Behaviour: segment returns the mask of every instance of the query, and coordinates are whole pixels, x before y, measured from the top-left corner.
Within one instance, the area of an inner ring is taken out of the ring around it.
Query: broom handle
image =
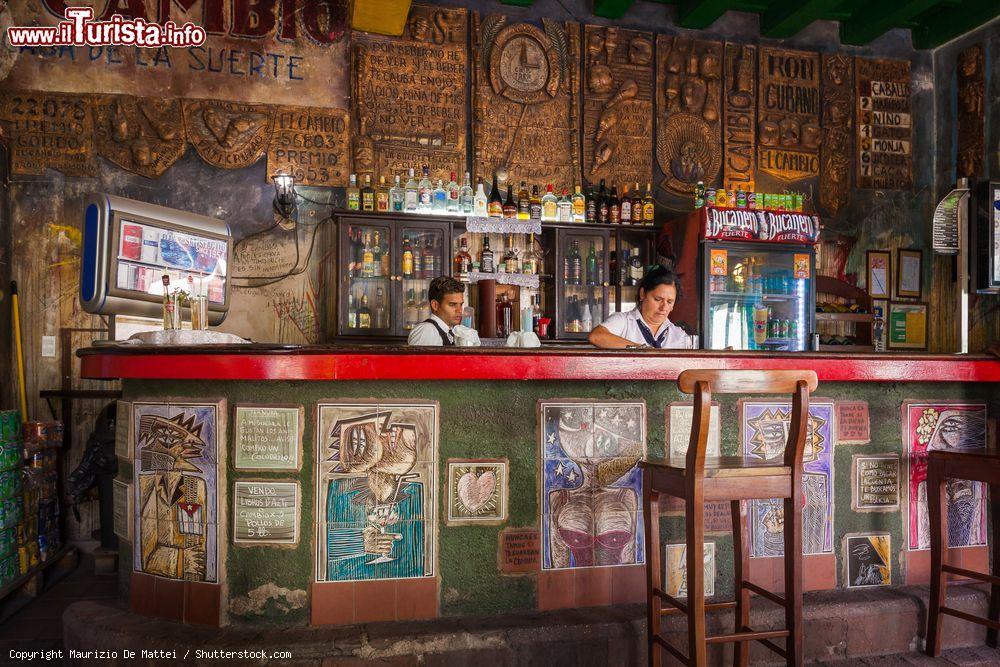
[[[14,332],[16,351],[19,386],[19,393],[21,416],[23,422],[28,421],[23,353],[19,312],[19,302],[16,281],[11,281],[11,288]]]

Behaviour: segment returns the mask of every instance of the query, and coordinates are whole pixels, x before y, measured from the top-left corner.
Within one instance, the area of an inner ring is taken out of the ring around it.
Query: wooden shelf
[[[815,314],[817,322],[826,321],[855,322],[871,322],[874,316],[869,313],[828,313],[824,312]]]
[[[850,353],[870,353],[874,351],[873,346],[859,345],[825,345],[821,344],[819,347],[819,352]]]

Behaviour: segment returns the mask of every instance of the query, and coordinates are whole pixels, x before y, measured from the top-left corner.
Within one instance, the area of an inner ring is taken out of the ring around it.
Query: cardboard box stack
[[[22,469],[23,468],[20,413],[14,410],[0,411],[0,588],[21,574],[28,568],[21,569],[19,554],[19,535],[23,524]]]

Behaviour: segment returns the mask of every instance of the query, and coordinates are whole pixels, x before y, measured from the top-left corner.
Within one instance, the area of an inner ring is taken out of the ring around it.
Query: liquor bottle
[[[618,251],[611,251],[609,261],[609,277],[612,285],[622,285],[626,284],[620,278],[619,270]]]
[[[411,246],[409,237],[403,237],[402,264],[402,273],[404,279],[413,279],[414,259],[413,252]]]
[[[576,185],[574,193],[572,197],[572,206],[571,221],[579,223],[586,221],[587,204],[580,185]]]
[[[353,292],[349,292],[348,296],[347,315],[347,328],[352,329],[357,328],[358,323],[357,312],[355,308]]]
[[[598,267],[596,251],[594,242],[592,240],[587,258],[586,271],[586,284],[593,286],[599,284]]]
[[[597,209],[597,199],[594,192],[593,187],[589,187],[586,199],[586,207],[585,222],[590,223],[596,223],[598,214]]]
[[[494,259],[493,253],[490,249],[489,240],[489,236],[484,236],[483,241],[483,246],[480,252],[480,270],[485,273],[491,273],[495,272]]]
[[[569,322],[569,328],[570,332],[579,333],[582,328],[580,307],[578,297],[574,296],[570,299],[569,308],[569,314],[568,318]]]
[[[432,209],[436,212],[441,212],[446,211],[449,203],[448,194],[443,185],[441,179],[437,179],[437,184],[432,193]]]
[[[472,214],[478,217],[486,217],[488,214],[488,200],[484,190],[484,185],[481,179],[477,179],[477,188],[473,200],[473,205]]]
[[[537,334],[539,334],[539,325],[542,314],[542,310],[540,304],[540,296],[532,297],[532,330]]]
[[[422,177],[418,185],[418,210],[425,212],[431,211],[432,206],[432,199],[433,185],[429,177],[429,167],[424,164]]]
[[[546,194],[541,198],[542,210],[542,221],[556,221],[558,216],[558,201],[553,192],[553,187],[551,183],[546,186]]]
[[[364,329],[368,329],[372,328],[372,315],[369,307],[367,294],[362,294],[360,309],[358,309],[357,321],[358,328]]]
[[[347,209],[356,211],[360,209],[360,190],[357,185],[357,178],[356,174],[350,174],[349,179],[349,185],[347,189]]]
[[[566,259],[566,283],[572,285],[580,285],[582,282],[582,258],[579,251],[578,245],[575,239],[571,246],[570,251]]]
[[[362,189],[361,194],[362,210],[367,211],[373,211],[375,203],[375,192],[371,184],[371,174],[365,174],[365,185]]]
[[[404,210],[410,212],[418,211],[419,197],[419,189],[414,170],[411,166],[408,171],[408,179],[405,185],[404,196]]]
[[[384,297],[384,291],[382,287],[378,287],[376,291],[375,307],[374,312],[374,328],[383,329],[387,327],[388,321],[387,312]]]
[[[448,212],[457,213],[460,209],[460,187],[456,180],[456,172],[452,171],[450,174],[450,180],[446,187],[447,196],[446,209]]]
[[[440,273],[438,264],[439,262],[438,257],[434,250],[432,242],[428,240],[424,242],[423,255],[423,265],[424,277],[429,279],[436,277]]]
[[[396,174],[393,186],[389,192],[390,209],[394,212],[400,212],[404,210],[404,203],[405,197],[404,190],[401,186],[401,177]]]
[[[634,185],[631,210],[632,209],[631,223],[634,225],[641,225],[643,221],[643,200],[640,191],[638,181]]]
[[[623,190],[621,200],[620,210],[621,224],[631,224],[632,208],[632,201],[628,193],[628,187],[626,183],[623,187]]]
[[[694,192],[694,208],[697,209],[704,207],[705,203],[705,187],[703,181],[697,181]]]
[[[646,189],[643,200],[643,217],[642,215],[643,224],[647,226],[651,226],[654,224],[655,212],[655,205],[650,183],[647,183]]]
[[[593,319],[591,313],[591,306],[589,302],[585,303],[582,308],[581,325],[581,332],[590,332],[593,327]]]
[[[381,276],[390,277],[392,273],[390,265],[390,254],[388,244],[388,236],[385,237],[384,244],[379,248],[381,257]]]
[[[529,218],[533,220],[541,220],[542,216],[542,207],[541,198],[539,195],[537,185],[533,185],[529,203]]]
[[[530,198],[526,183],[522,179],[518,193],[517,212],[517,219],[524,220],[530,219]]]
[[[427,289],[423,289],[420,298],[418,305],[418,316],[417,321],[422,322],[426,320],[430,317],[430,310]]]
[[[387,212],[390,210],[389,199],[389,190],[386,185],[384,176],[380,176],[379,185],[375,192],[375,210],[382,212]]]
[[[509,183],[507,191],[507,197],[502,206],[503,217],[506,219],[516,219],[518,214],[517,204],[514,199],[513,192],[513,185]]]
[[[455,275],[460,279],[467,276],[468,272],[471,270],[472,258],[468,251],[468,245],[466,237],[462,236],[460,242],[460,249],[456,254],[454,260],[454,266],[453,270]]]
[[[639,248],[635,248],[629,264],[629,284],[636,287],[642,280],[644,276],[644,268],[641,263],[640,252]]]
[[[361,227],[356,229],[355,259],[355,271],[354,275],[358,276],[362,275],[364,264],[364,258],[365,244]]]
[[[421,279],[425,278],[425,273],[423,260],[424,258],[423,254],[420,249],[420,244],[419,239],[414,243],[413,262],[413,279]]]
[[[617,224],[621,223],[621,202],[618,197],[617,188],[614,184],[612,187],[611,194],[608,206],[608,222],[612,224]]]
[[[597,298],[594,302],[592,306],[592,322],[600,323],[603,319],[603,306],[601,298]]]
[[[528,275],[538,274],[538,265],[537,256],[534,250],[534,233],[531,233],[529,239],[528,245],[522,256],[521,267],[521,272]]]
[[[363,247],[363,259],[361,277],[368,278],[374,276],[374,256],[372,247],[370,241],[370,237],[366,234],[364,238]]]
[[[499,191],[499,187],[497,181],[497,175],[495,171],[494,173],[488,205],[488,217],[499,218],[503,217],[503,201]]]
[[[378,230],[374,234],[374,238],[372,246],[372,277],[381,277],[383,273],[382,256],[380,239]]]
[[[407,292],[404,310],[404,330],[410,330],[416,325],[418,314],[414,290],[411,286]]]
[[[349,227],[347,236],[348,250],[347,265],[348,277],[355,277],[357,270],[357,265],[355,260],[356,256],[356,241],[355,237],[357,228]]]
[[[520,267],[517,255],[515,251],[513,234],[510,234],[508,238],[507,248],[503,260],[506,273],[511,274],[517,273],[520,271]]]
[[[597,222],[601,224],[607,224],[609,220],[609,199],[605,184],[605,180],[601,178],[597,199]]]
[[[557,200],[557,220],[560,222],[572,222],[572,203],[569,197],[567,188],[563,188],[561,197]]]
[[[459,195],[459,209],[462,214],[469,215],[473,214],[474,202],[474,193],[471,184],[470,173],[466,171],[461,189]]]

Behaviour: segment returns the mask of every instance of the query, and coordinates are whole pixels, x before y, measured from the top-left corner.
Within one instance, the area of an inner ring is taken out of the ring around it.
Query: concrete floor
[[[45,650],[62,648],[62,615],[67,606],[82,599],[112,604],[116,597],[116,575],[94,575],[93,558],[82,552],[78,568],[0,626],[0,664],[14,664],[10,659],[10,650]],[[940,659],[932,659],[920,653],[912,653],[820,663],[834,667],[922,667],[931,665],[973,667],[992,665],[1000,666],[1000,652],[986,647],[946,650]],[[414,661],[404,660],[400,663],[421,665],[424,661],[418,656]]]

